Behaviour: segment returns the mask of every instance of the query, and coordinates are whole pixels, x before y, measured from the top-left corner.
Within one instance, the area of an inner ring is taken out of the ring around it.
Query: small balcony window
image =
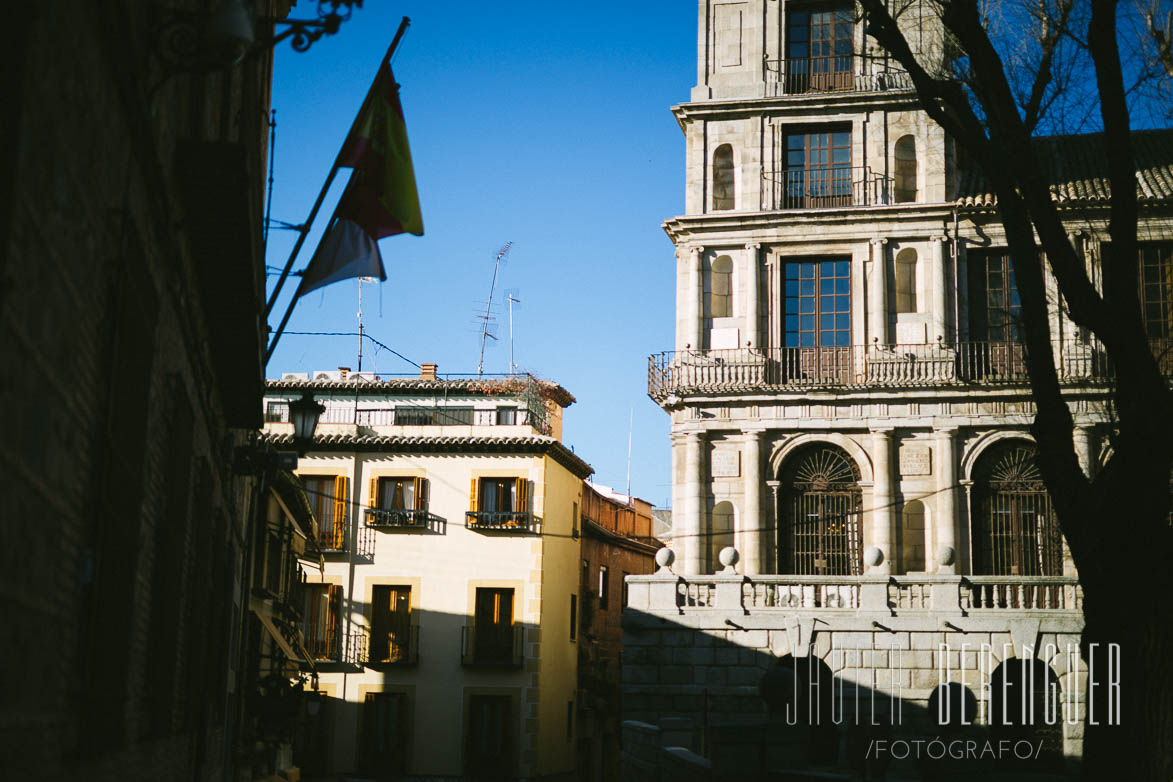
[[[510,588],[476,588],[473,624],[463,628],[462,660],[465,665],[514,667],[521,664],[522,657],[521,638],[521,627],[514,624],[514,590]]]
[[[345,549],[349,500],[349,482],[347,476],[301,475],[300,479],[316,521],[315,539],[317,547],[324,551],[341,551]]]
[[[426,526],[429,518],[428,509],[428,480],[421,477],[385,476],[371,479],[369,489],[370,505],[366,512],[366,522],[368,526],[397,527],[407,527]]]
[[[342,586],[327,584],[307,584],[305,588],[305,604],[303,616],[303,638],[305,649],[314,661],[338,661],[341,657],[341,646],[339,633]]]
[[[514,407],[498,407],[496,410],[496,425],[515,425],[517,421],[518,408]]]
[[[468,526],[475,529],[514,530],[529,530],[534,522],[529,509],[529,481],[521,477],[495,477],[490,478],[473,478],[470,487],[470,511],[466,514]]]
[[[372,608],[368,663],[406,663],[415,661],[414,637],[411,613],[411,586],[375,586],[372,591]]]

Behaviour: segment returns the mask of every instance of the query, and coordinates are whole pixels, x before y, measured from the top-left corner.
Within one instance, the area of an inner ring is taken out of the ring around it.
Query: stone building
[[[580,782],[599,782],[618,778],[619,773],[620,721],[621,714],[619,686],[623,651],[622,612],[627,603],[627,576],[654,573],[654,555],[661,545],[653,536],[652,506],[644,500],[615,492],[607,487],[584,482],[581,505],[581,574],[578,602],[578,722],[576,733],[578,748],[576,769]]]
[[[300,633],[324,700],[319,713],[305,727],[294,760],[307,775],[357,772],[365,778],[565,779],[574,775],[579,652],[576,620],[579,584],[581,492],[592,469],[561,442],[562,413],[575,399],[560,385],[523,377],[445,379],[426,363],[419,377],[382,378],[346,370],[287,375],[268,383],[264,441],[280,448],[290,442],[289,403],[307,392],[326,406],[315,439],[296,470],[314,509]]]
[[[0,521],[9,542],[0,581],[5,632],[0,662],[7,673],[0,702],[0,778],[16,780],[219,780],[232,776],[235,731],[244,708],[237,651],[248,604],[243,578],[251,481],[233,472],[233,449],[261,424],[264,275],[262,228],[272,51],[259,45],[242,61],[203,32],[221,2],[191,0],[172,4],[60,2],[22,4],[7,9],[15,33],[0,55],[5,104],[0,121],[0,348],[4,366],[0,403],[10,414],[0,445],[3,505]],[[256,0],[258,26],[288,13],[290,0]]]
[[[625,717],[650,723],[683,717],[693,725],[691,749],[721,763],[719,727],[737,713],[764,712],[758,686],[765,671],[823,672],[821,693],[845,683],[905,706],[895,731],[934,731],[940,666],[966,661],[968,672],[954,675],[980,708],[978,729],[1041,739],[1041,764],[1053,767],[1081,753],[1083,666],[1064,656],[1082,628],[1080,587],[1039,473],[1029,426],[1035,412],[1018,335],[1018,299],[1003,232],[987,188],[921,108],[905,74],[865,36],[858,11],[849,3],[801,4],[793,0],[699,1],[698,78],[689,101],[672,108],[686,139],[686,211],[663,225],[676,248],[676,350],[650,357],[649,394],[671,416],[674,564],[655,576],[629,579],[624,686]],[[1173,271],[1172,189],[1173,133],[1152,131],[1136,134],[1144,309],[1155,351],[1168,356]],[[1078,458],[1090,474],[1107,453],[1109,371],[1101,350],[1053,304],[1050,320],[1055,354],[1075,422]],[[1037,140],[1066,223],[1097,279],[1106,235],[1106,199],[1094,137],[1057,137]],[[991,716],[991,691],[1004,681],[1013,693],[1034,673],[1054,686],[1031,690],[1036,701],[1057,693],[1071,699],[1058,723],[1026,725]],[[806,754],[781,755],[791,765],[847,762],[849,731],[842,727],[807,742]],[[926,57],[942,50],[931,13],[914,5],[900,18]]]

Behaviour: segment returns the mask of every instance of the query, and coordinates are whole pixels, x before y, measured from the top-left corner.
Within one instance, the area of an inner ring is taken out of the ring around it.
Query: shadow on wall
[[[988,670],[989,701],[981,711],[973,690],[980,686],[975,658],[967,659],[966,687],[958,681],[942,684],[933,650],[909,648],[909,633],[835,633],[835,648],[819,635],[817,618],[811,639],[798,639],[797,627],[778,629],[744,629],[732,619],[717,620],[682,614],[679,622],[629,608],[624,614],[623,703],[623,778],[626,782],[712,780],[1055,780],[1079,777],[1078,759],[1063,756],[1064,695],[1057,675],[1041,660],[995,662]],[[960,653],[954,645],[950,653],[951,679],[959,679]]]
[[[307,651],[316,659],[319,699],[314,707],[300,710],[292,758],[304,777],[351,780],[398,780],[417,776],[509,781],[530,774],[536,749],[532,728],[538,717],[530,670],[541,653],[545,670],[547,657],[559,653],[552,640],[540,645],[536,625],[512,621],[511,609],[479,599],[477,615],[395,609],[403,602],[395,587],[374,588],[371,604],[346,600],[337,605],[341,617],[334,633],[311,627],[305,634]],[[562,698],[574,699],[574,684],[571,679]],[[563,737],[563,727],[542,725]]]

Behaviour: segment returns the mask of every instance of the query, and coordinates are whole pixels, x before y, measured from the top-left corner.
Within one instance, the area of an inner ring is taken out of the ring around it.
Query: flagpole
[[[342,152],[356,125],[365,113],[371,100],[375,85],[384,67],[390,60],[410,22],[409,17],[403,17],[395,35],[378,67],[376,74],[352,125],[339,149],[329,173],[316,199],[306,220],[299,228],[299,236],[268,300],[264,314],[267,322],[278,296],[307,237],[313,222],[339,169]],[[288,320],[288,312],[281,326]]]

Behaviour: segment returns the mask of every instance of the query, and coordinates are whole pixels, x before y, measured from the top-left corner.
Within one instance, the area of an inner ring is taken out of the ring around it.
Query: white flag
[[[302,274],[301,294],[342,280],[359,277],[374,277],[381,281],[387,280],[377,243],[356,223],[347,219],[339,219],[320,243],[309,264]]]

